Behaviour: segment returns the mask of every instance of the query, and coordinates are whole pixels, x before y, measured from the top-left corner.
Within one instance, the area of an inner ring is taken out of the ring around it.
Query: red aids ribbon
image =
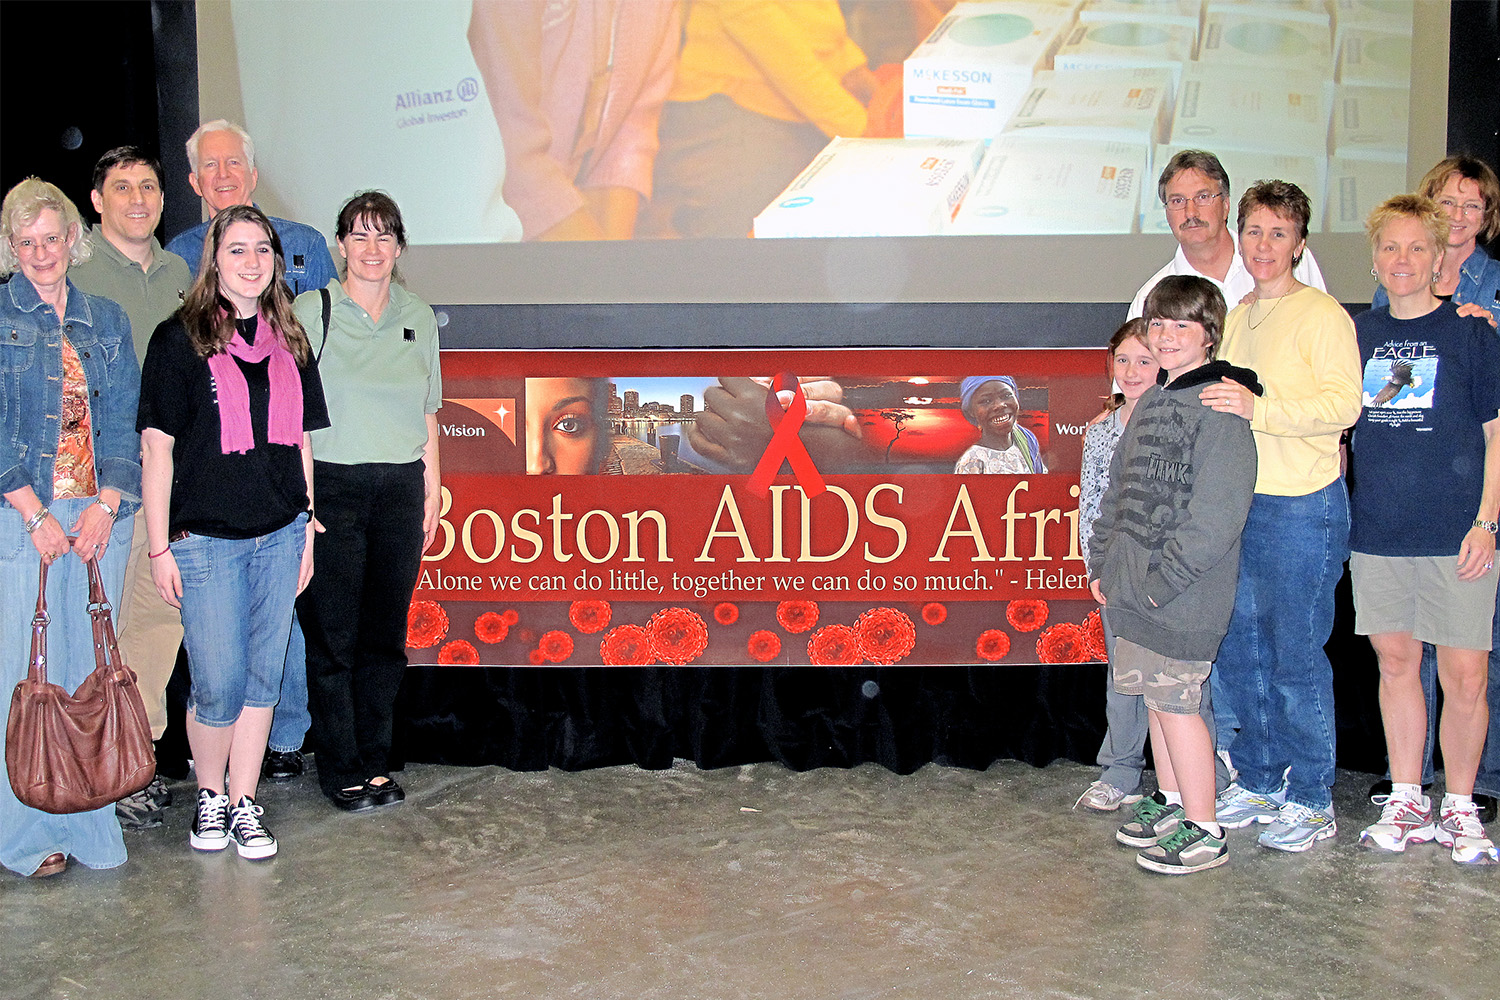
[[[748,487],[757,494],[767,495],[772,478],[779,472],[784,459],[789,462],[799,485],[809,497],[818,495],[826,490],[823,479],[798,435],[807,415],[807,403],[797,377],[787,371],[775,375],[765,403],[767,418],[774,432],[763,455],[748,480]],[[784,412],[778,397],[779,392],[788,390],[795,394]]]

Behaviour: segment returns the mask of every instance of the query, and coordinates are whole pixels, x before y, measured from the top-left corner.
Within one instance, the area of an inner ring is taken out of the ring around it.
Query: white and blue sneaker
[[[1260,846],[1288,852],[1299,853],[1308,850],[1318,841],[1334,837],[1338,831],[1331,806],[1321,809],[1314,809],[1289,800],[1281,808],[1279,816],[1259,837]]]
[[[1285,802],[1285,788],[1270,794],[1255,793],[1236,783],[1232,783],[1216,798],[1216,820],[1222,826],[1229,829],[1238,829],[1255,824],[1266,824],[1274,822],[1278,817]]]

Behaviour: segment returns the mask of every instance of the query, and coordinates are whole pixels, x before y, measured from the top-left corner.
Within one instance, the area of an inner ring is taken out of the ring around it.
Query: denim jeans
[[[306,535],[305,513],[283,528],[251,539],[227,539],[193,534],[170,545],[182,579],[182,616],[192,682],[188,708],[198,722],[211,727],[228,727],[238,719],[242,709],[274,707],[280,695],[284,662],[287,658],[299,566]]]
[[[48,855],[61,851],[89,868],[113,868],[126,862],[126,849],[113,804],[83,813],[55,815],[27,807],[16,799],[9,780],[0,775],[0,864],[24,876],[33,873]],[[0,690],[7,696],[27,673],[40,557],[30,540],[17,509],[0,504]],[[72,693],[95,668],[92,632],[87,610],[88,581],[86,565],[70,554],[49,566],[47,596],[50,625],[47,630],[48,680]],[[128,515],[117,520],[100,566],[107,598],[117,606],[130,547],[133,518]],[[92,498],[53,501],[49,507],[65,529],[71,527]]]
[[[1348,556],[1349,506],[1342,479],[1301,498],[1255,494],[1242,538],[1240,573],[1233,616],[1213,672],[1220,723],[1230,717],[1241,727],[1231,740],[1222,725],[1218,734],[1219,747],[1230,749],[1242,786],[1257,793],[1277,792],[1289,766],[1287,799],[1315,809],[1329,808],[1335,772],[1335,730],[1332,669],[1323,648],[1331,633],[1334,614],[1334,590]]]
[[[311,724],[308,700],[305,639],[300,622],[294,613],[281,682],[280,695],[274,713],[268,743],[270,749],[286,753],[302,749]]]

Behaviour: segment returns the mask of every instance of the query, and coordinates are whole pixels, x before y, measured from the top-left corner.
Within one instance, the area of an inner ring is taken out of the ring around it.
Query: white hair
[[[242,127],[225,119],[218,119],[201,124],[185,143],[187,156],[193,173],[197,174],[200,169],[200,159],[199,146],[204,135],[214,132],[228,131],[240,138],[243,146],[247,168],[253,170],[255,166],[254,142],[248,132]]]

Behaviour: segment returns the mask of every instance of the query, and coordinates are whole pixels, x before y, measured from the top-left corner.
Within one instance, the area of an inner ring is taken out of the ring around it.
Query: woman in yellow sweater
[[[1241,256],[1255,283],[1256,300],[1229,313],[1220,357],[1258,373],[1267,391],[1259,398],[1227,380],[1200,393],[1204,404],[1249,418],[1257,449],[1259,471],[1252,506],[1243,534],[1240,573],[1233,617],[1216,662],[1213,677],[1219,747],[1231,750],[1240,776],[1218,798],[1218,821],[1231,828],[1270,823],[1259,839],[1262,846],[1298,853],[1337,833],[1330,794],[1336,768],[1332,668],[1322,649],[1332,630],[1335,587],[1348,556],[1349,504],[1340,466],[1339,438],[1361,413],[1361,368],[1353,321],[1334,298],[1296,280],[1292,272],[1304,252],[1312,206],[1300,188],[1282,181],[1263,181],[1244,192],[1237,211]]]
[[[866,129],[866,105],[875,85],[864,54],[850,38],[837,0],[695,0],[689,7],[677,75],[661,117],[652,199],[641,224],[645,236],[746,236],[754,218],[836,136],[860,136]]]

